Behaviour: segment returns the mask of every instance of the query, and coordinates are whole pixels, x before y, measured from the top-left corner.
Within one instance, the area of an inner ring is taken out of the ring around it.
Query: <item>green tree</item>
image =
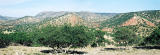
[[[10,42],[11,41],[7,40],[8,39],[8,35],[1,33],[0,34],[0,48],[3,48],[8,46]]]
[[[10,42],[21,44],[26,46],[30,46],[32,42],[31,40],[32,39],[28,37],[29,34],[25,32],[17,32],[9,34],[8,35],[8,40],[12,41]]]
[[[145,38],[144,42],[147,42],[145,44],[160,45],[160,26],[154,30],[150,36]]]
[[[105,46],[106,41],[107,41],[104,37],[105,32],[103,32],[99,30],[94,30],[90,33],[93,33],[96,38],[95,42],[90,46],[94,47],[101,46]]]
[[[118,45],[122,46],[126,46],[135,44],[139,42],[140,38],[140,37],[136,35],[136,33],[129,29],[125,27],[121,27],[115,30],[117,31],[114,33],[114,40]]]
[[[53,48],[59,48],[72,47],[76,48],[77,47],[84,47],[92,43],[94,40],[95,39],[94,36],[93,37],[91,33],[90,35],[87,29],[86,31],[86,27],[82,26],[75,26],[73,27],[69,25],[66,25],[62,26],[52,29],[52,27],[50,26],[46,28],[42,29],[44,34],[48,35],[44,37],[46,38],[42,39],[45,41],[41,42],[45,45],[48,45]]]
[[[104,37],[103,39],[104,34],[103,32],[95,30],[96,29],[91,29],[87,27],[83,26],[77,26],[79,25],[74,26],[68,25],[63,25],[65,26],[60,26],[56,27],[52,26],[49,26],[42,28],[40,34],[41,32],[41,37],[45,37],[43,38],[42,38],[38,41],[41,41],[42,44],[47,46],[51,46],[49,47],[60,49],[68,47],[73,48],[85,47],[89,45],[93,45],[91,44],[96,43],[97,45],[97,42],[100,47],[101,44],[99,43],[104,43]]]

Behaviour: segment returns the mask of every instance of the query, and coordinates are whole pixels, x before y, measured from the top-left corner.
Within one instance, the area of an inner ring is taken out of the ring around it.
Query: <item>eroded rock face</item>
[[[130,19],[121,25],[123,26],[136,25],[138,24],[138,17],[134,17]]]
[[[134,25],[145,24],[149,26],[155,26],[155,24],[143,18],[138,16],[135,16],[133,17],[122,24],[121,26],[125,26]]]

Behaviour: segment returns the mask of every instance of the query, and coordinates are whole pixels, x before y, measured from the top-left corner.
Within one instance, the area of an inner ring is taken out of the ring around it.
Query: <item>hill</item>
[[[157,14],[160,14],[160,11],[158,10],[150,10],[148,11],[142,11],[134,12],[126,13],[122,13],[113,17],[112,18],[105,21],[101,24],[101,26],[102,30],[107,31],[108,31],[109,28],[112,29],[120,27],[127,27],[133,30],[139,35],[144,37],[150,35],[151,32],[152,34],[153,29],[159,25],[159,22],[160,18],[159,18],[160,16]]]
[[[104,27],[108,27],[121,26],[125,26],[123,25],[127,26],[132,25],[144,24],[145,25],[146,24],[150,26],[158,25],[159,23],[160,17],[159,19],[160,15],[157,14],[160,14],[160,11],[158,10],[151,10],[149,11],[144,11],[134,12],[126,13],[122,13],[113,17],[110,19],[103,22],[102,25]]]

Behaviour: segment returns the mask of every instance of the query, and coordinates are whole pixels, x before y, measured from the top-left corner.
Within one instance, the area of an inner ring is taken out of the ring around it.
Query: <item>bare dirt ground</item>
[[[43,47],[33,47],[19,46],[10,46],[6,48],[0,48],[0,55],[160,55],[160,49],[158,48],[159,49],[155,48],[149,48],[147,47],[148,49],[143,48],[139,49],[130,47],[126,48],[122,47],[109,46],[103,47],[99,47],[93,48],[89,47],[85,48],[79,48],[74,50],[79,51],[88,52],[84,54],[68,54],[60,53],[58,54],[44,53],[40,51],[46,50],[50,50],[53,48]],[[69,49],[72,50],[74,49]]]

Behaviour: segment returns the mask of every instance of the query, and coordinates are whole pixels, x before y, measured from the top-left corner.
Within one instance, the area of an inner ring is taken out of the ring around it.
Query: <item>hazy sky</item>
[[[117,13],[130,12],[134,11],[151,10],[160,10],[160,0],[0,0],[0,15],[16,17],[20,17],[28,15],[32,15],[33,16],[40,12],[45,11],[81,11],[98,12],[115,13],[115,12]]]

